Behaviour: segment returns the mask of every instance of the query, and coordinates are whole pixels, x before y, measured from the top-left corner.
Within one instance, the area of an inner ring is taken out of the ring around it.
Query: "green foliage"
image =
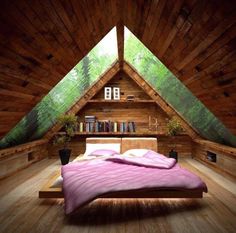
[[[186,87],[181,81],[177,78],[162,64],[160,60],[156,57],[125,27],[125,47],[124,54],[125,60],[133,66],[145,79],[162,97],[169,104],[204,138],[220,143],[222,143],[233,146],[236,146],[236,137],[223,125],[221,121],[214,116]]]
[[[173,117],[168,121],[167,126],[167,134],[171,136],[174,136],[179,134],[183,132],[183,129],[180,123],[177,119],[176,117]]]
[[[64,148],[66,148],[67,144],[71,139],[72,138],[65,136],[67,135],[56,135],[53,139],[53,145],[63,145]]]
[[[76,103],[79,99],[96,80],[116,61],[118,57],[116,43],[116,32],[114,28],[69,72],[32,110],[32,111],[23,118],[0,142],[0,148],[4,148],[17,145],[23,143],[37,139],[42,137],[55,123],[60,115],[64,114],[72,105]],[[72,129],[67,129],[68,133],[72,133]]]
[[[73,115],[64,115],[58,118],[58,122],[62,127],[64,130],[64,134],[60,134],[55,136],[53,140],[53,144],[56,145],[64,145],[64,149],[66,147],[68,142],[72,140],[70,139],[74,136],[77,129],[77,125],[78,125],[77,121],[77,117]]]
[[[77,117],[73,115],[64,115],[58,118],[58,123],[64,128],[66,135],[70,136],[68,137],[73,137],[75,132],[76,132],[78,123],[77,121]]]

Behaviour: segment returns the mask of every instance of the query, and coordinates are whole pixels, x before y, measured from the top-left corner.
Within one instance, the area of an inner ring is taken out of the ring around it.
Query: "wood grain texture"
[[[193,93],[197,97],[235,134],[236,130],[236,96],[235,92],[236,84],[235,74],[236,68],[235,60],[236,56],[235,50],[236,46],[236,2],[232,0],[205,1],[197,0],[171,0],[167,1],[141,0],[134,1],[114,0],[57,1],[51,0],[38,1],[14,0],[9,1],[3,0],[0,4],[0,81],[4,82],[0,86],[0,99],[1,111],[12,118],[7,120],[0,114],[0,137],[2,137],[52,89],[72,68],[76,64],[110,31],[112,27],[117,26],[119,59],[122,68],[123,54],[123,31],[124,25],[130,29]],[[9,103],[13,101],[19,103],[14,106]],[[9,98],[8,102],[4,103]]]
[[[203,140],[197,140],[193,145],[193,156],[199,161],[203,163],[207,166],[214,169],[218,172],[230,177],[236,178],[236,171],[235,169],[236,165],[235,148],[228,147],[224,146],[218,144]],[[216,162],[212,162],[207,159],[207,150],[216,154]]]
[[[215,2],[211,1],[163,1],[148,1],[143,4],[143,1],[130,1],[125,7],[130,14],[124,18],[124,24],[154,53],[201,101],[230,129],[232,133],[236,134],[235,114],[236,102],[234,90],[235,88],[235,75],[229,73],[236,70],[235,61],[235,20],[236,5],[235,1],[219,1]],[[148,11],[146,21],[143,13]],[[135,10],[135,14],[131,13]]]
[[[131,78],[154,100],[155,100],[157,104],[164,112],[168,114],[169,117],[171,117],[175,116],[181,124],[183,128],[190,136],[190,137],[194,139],[199,137],[198,133],[176,112],[157,92],[143,79],[131,65],[126,62],[124,64],[124,70],[129,76]]]
[[[6,149],[0,150],[0,179],[4,178],[24,168],[29,166],[33,163],[37,162],[47,157],[48,157],[48,142],[49,141],[41,139],[43,140],[39,140],[13,147]]]
[[[69,217],[64,216],[64,204],[62,199],[44,200],[37,198],[38,191],[55,171],[60,169],[60,164],[58,159],[46,159],[4,180],[0,181],[0,196],[1,214],[0,219],[1,225],[0,232],[18,232],[32,232],[36,233],[45,232],[95,232],[109,233],[114,232],[148,232],[152,233],[157,232],[187,233],[191,232],[230,233],[235,231],[235,209],[236,199],[235,194],[217,183],[217,181],[211,173],[205,173],[200,171],[198,166],[193,166],[185,160],[180,162],[182,166],[190,170],[201,177],[208,184],[209,192],[200,200],[174,199],[176,200],[164,199],[100,199],[81,209],[76,215]]]
[[[89,116],[94,115],[99,121],[104,120],[108,120],[118,122],[118,124],[121,122],[127,122],[131,121],[135,122],[136,132],[146,134],[147,133],[165,134],[167,130],[166,129],[166,125],[169,118],[167,114],[153,101],[150,101],[151,99],[149,95],[145,93],[143,89],[138,86],[127,74],[123,72],[119,72],[117,75],[104,85],[110,87],[119,87],[122,101],[107,102],[105,101],[98,102],[98,100],[104,100],[104,88],[100,91],[92,98],[90,102],[83,107],[77,114],[79,121],[82,122],[85,120],[85,115]],[[150,118],[157,120],[157,129],[153,126],[149,127],[149,122]],[[125,100],[128,95],[134,95],[137,102],[128,101],[127,103]],[[146,100],[151,102],[141,102]],[[142,100],[139,102],[137,101]]]
[[[110,68],[103,74],[101,76],[88,90],[66,113],[69,114],[74,115],[86,105],[87,101],[88,101],[105,85],[119,70],[119,64],[120,63],[116,62],[111,66],[113,67]],[[44,136],[44,138],[48,139],[48,140],[52,138],[56,132],[58,132],[61,128],[62,127],[60,124],[56,123],[56,124],[52,126],[52,127]]]

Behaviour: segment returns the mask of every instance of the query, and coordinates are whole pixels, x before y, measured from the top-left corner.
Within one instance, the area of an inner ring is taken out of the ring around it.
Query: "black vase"
[[[69,149],[63,149],[59,150],[60,160],[61,158],[61,164],[64,165],[68,164],[69,162],[70,157],[71,153],[71,150]]]
[[[173,158],[177,160],[175,161],[178,162],[178,152],[173,150],[173,148],[169,153],[169,158]]]

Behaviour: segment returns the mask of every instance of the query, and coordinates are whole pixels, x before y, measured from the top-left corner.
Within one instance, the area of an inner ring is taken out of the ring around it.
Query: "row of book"
[[[79,125],[79,132],[122,132],[120,133],[129,132],[135,132],[136,128],[135,123],[133,122],[115,122],[107,120],[103,121],[99,121],[95,120],[94,122],[80,122]]]

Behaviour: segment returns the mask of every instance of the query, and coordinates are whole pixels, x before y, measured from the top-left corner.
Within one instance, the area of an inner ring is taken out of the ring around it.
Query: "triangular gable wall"
[[[128,63],[124,62],[123,69],[126,74],[145,92],[150,99],[154,100],[159,107],[167,114],[167,116],[171,117],[175,116],[181,123],[184,129],[190,137],[194,139],[199,138],[198,134],[192,129],[190,125],[184,121],[172,107],[168,105],[156,91],[137,73]],[[111,69],[92,86],[76,104],[72,106],[70,110],[66,113],[76,115],[88,102],[90,100],[100,92],[101,90],[120,70],[119,63],[116,63]],[[45,137],[47,139],[51,139],[55,133],[59,131],[62,127],[57,123],[53,128],[49,130]]]
[[[36,139],[41,138],[44,133],[55,123],[55,117],[48,125],[49,119],[47,123],[45,120],[46,118],[50,119],[50,115],[45,117],[46,113],[39,116],[36,116],[34,109],[25,117],[24,117],[20,123],[22,127],[20,131],[16,126],[10,133],[14,132],[14,137],[8,137],[9,135],[0,141],[0,148],[3,148],[19,144]],[[224,143],[230,145],[236,145],[236,141],[235,136],[229,133],[229,132],[221,122],[219,123],[218,119],[212,114],[213,117],[210,123],[214,127],[209,134],[214,137],[208,137],[206,133],[205,135],[200,132],[201,130],[197,129],[198,133],[205,136],[206,138],[217,142]],[[159,105],[167,106],[171,109],[169,114],[172,115],[177,113],[174,109],[176,107],[171,103],[174,108],[169,106],[166,102],[170,103],[169,102],[168,98],[164,100],[163,97],[156,88],[156,84],[152,79],[150,83],[149,81],[154,77],[147,77],[141,73],[139,74],[146,80],[147,80],[153,89],[154,96],[158,96],[160,102]],[[184,127],[184,128],[189,129],[189,133],[193,139],[199,136],[196,132],[196,127],[194,127],[195,131],[190,125],[200,116],[195,115],[193,119],[188,119],[184,116],[185,120],[179,116]],[[123,59],[126,60],[127,58],[126,54],[127,54],[126,44],[122,44],[118,43],[119,51],[119,59],[121,59],[119,69],[123,69]],[[51,130],[46,134],[45,138],[50,138],[53,134],[53,132],[56,132],[58,127],[56,123],[55,130]],[[191,106],[185,107],[187,110],[196,107],[192,104]],[[119,38],[122,38],[122,30],[120,30],[120,34],[118,30]],[[38,118],[41,121],[42,125],[37,125]],[[46,108],[51,108],[50,104],[43,107]],[[156,75],[159,72],[158,67],[156,67]],[[205,119],[202,119],[202,124],[205,123],[206,125]],[[124,58],[123,57],[123,46],[125,51]],[[137,59],[137,56],[133,56],[133,60]],[[87,56],[83,59],[85,63],[86,62],[84,59],[87,59]],[[184,96],[184,101],[186,101],[186,96]],[[141,58],[144,60],[147,58],[143,57]],[[149,70],[146,66],[145,70]],[[63,111],[59,113],[63,115]],[[85,72],[90,71],[86,69]],[[86,77],[82,79],[85,81]],[[180,112],[178,108],[178,115]],[[153,58],[156,57],[152,54]],[[167,82],[170,80],[164,80]],[[141,49],[144,50],[143,46]],[[68,109],[67,107],[64,112]],[[121,42],[121,39],[118,41]],[[139,45],[141,42],[139,41]],[[136,40],[138,41],[137,37]],[[34,130],[37,129],[37,131]],[[14,139],[17,138],[17,140]]]

